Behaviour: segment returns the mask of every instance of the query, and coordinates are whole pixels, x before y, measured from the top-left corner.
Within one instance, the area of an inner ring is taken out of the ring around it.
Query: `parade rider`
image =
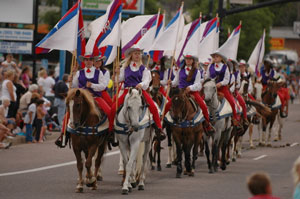
[[[230,92],[228,87],[230,82],[230,72],[228,66],[224,63],[226,63],[227,58],[219,52],[216,52],[210,55],[213,57],[212,63],[209,67],[206,74],[206,78],[211,78],[216,80],[216,86],[218,90],[218,92],[222,93],[229,103],[232,109],[233,113],[233,124],[234,126],[238,126],[238,118],[235,106],[235,104],[233,96]]]
[[[266,58],[264,61],[264,65],[262,67],[260,72],[261,76],[259,79],[261,82],[263,86],[263,91],[265,91],[267,87],[268,82],[272,80],[277,80],[277,79],[282,82],[283,80],[278,76],[276,72],[273,68],[273,62],[270,58]],[[287,88],[281,87],[277,92],[278,95],[281,101],[281,106],[280,113],[281,117],[287,117],[288,113],[288,102],[290,95],[289,97],[289,92]]]
[[[241,59],[243,60],[240,60],[239,65],[239,70],[240,78],[243,79],[247,79],[248,81],[248,96],[251,100],[255,101],[255,99],[252,95],[251,93],[253,92],[253,85],[252,81],[251,76],[248,70],[249,65],[247,64],[245,60]]]
[[[94,97],[94,98],[101,110],[103,110],[105,114],[109,117],[111,111],[111,107],[108,104],[102,97],[102,92],[106,90],[107,85],[107,81],[104,81],[105,77],[102,72],[101,70],[96,69],[93,65],[95,60],[103,60],[107,57],[99,55],[101,56],[96,57],[91,54],[86,54],[83,56],[79,56],[79,59],[84,62],[85,68],[82,69],[76,72],[72,82],[72,88],[79,88],[86,89],[91,92]],[[67,144],[58,141],[54,142],[60,147],[63,147]],[[64,120],[68,121],[68,114],[66,114],[64,118]],[[62,132],[63,134],[64,132],[66,127],[63,127]],[[66,141],[67,143],[67,138]]]
[[[177,85],[179,89],[185,89],[185,92],[191,94],[201,109],[203,113],[205,120],[204,127],[206,131],[206,132],[214,130],[213,129],[209,119],[208,109],[204,101],[200,95],[199,91],[201,90],[202,86],[202,81],[201,74],[197,67],[198,58],[197,57],[190,54],[186,54],[185,56],[184,54],[184,64],[183,66],[176,75],[173,81],[170,80],[169,82],[173,87],[177,87]],[[171,100],[170,99],[166,105],[165,115],[170,109],[172,104]]]
[[[141,89],[144,97],[149,106],[149,109],[153,116],[154,121],[157,127],[161,134],[163,134],[162,130],[162,126],[158,110],[151,97],[146,91],[148,88],[151,81],[151,73],[142,63],[142,50],[137,45],[133,45],[133,46],[125,51],[125,55],[126,57],[121,68],[117,67],[115,71],[117,73],[114,75],[119,75],[119,80],[120,82],[124,81],[124,91],[122,95],[118,99],[118,107],[120,107],[124,102],[125,97],[131,87],[132,88]],[[114,119],[116,112],[116,102],[112,104],[111,114],[109,129],[111,133],[113,131]],[[114,76],[113,79],[117,79]]]

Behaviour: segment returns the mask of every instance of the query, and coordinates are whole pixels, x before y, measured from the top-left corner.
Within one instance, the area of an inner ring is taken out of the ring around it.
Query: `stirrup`
[[[288,114],[287,114],[282,111],[280,111],[280,117],[283,118],[287,118]]]
[[[66,143],[64,146],[61,140],[61,136],[55,141],[55,145],[56,145],[60,148],[65,148],[66,147]]]

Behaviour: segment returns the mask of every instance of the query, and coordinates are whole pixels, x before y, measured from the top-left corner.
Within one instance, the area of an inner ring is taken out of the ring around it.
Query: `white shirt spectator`
[[[34,119],[36,114],[36,104],[34,103],[32,103],[29,107],[25,117],[24,122],[26,124],[33,124]],[[29,113],[32,112],[32,117],[30,121],[30,118]]]
[[[47,96],[51,97],[54,96],[54,92],[52,92],[52,90],[55,84],[55,80],[50,76],[49,76],[43,80],[40,80],[43,82],[41,82],[43,85],[43,89],[45,93],[46,98]],[[39,78],[42,79],[44,78]]]
[[[12,100],[7,87],[7,83],[11,81],[7,79],[3,81],[2,86],[2,99],[6,99],[5,98],[10,100],[11,102]],[[13,86],[13,91],[14,89],[13,96],[14,94],[14,99],[15,101],[17,97],[16,92],[16,88],[17,87]]]

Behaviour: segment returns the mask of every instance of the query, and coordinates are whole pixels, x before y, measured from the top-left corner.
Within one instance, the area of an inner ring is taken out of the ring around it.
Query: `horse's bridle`
[[[184,113],[185,109],[184,107],[182,111],[182,112],[184,116],[183,118],[182,116],[182,121],[185,121],[187,119],[188,115],[187,112],[188,114],[187,110],[186,113]],[[172,114],[173,110],[172,112],[173,108],[172,107],[174,106],[172,106],[170,110],[170,114],[172,118],[174,118],[174,114]],[[186,105],[186,101],[184,99],[183,101],[183,107],[187,106]],[[176,95],[172,97],[172,99],[178,97],[179,99],[179,95]]]

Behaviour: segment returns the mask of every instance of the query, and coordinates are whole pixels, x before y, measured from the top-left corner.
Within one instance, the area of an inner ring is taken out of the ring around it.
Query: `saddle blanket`
[[[215,116],[216,120],[218,120],[229,117],[233,115],[232,109],[229,102],[224,98],[223,98],[221,102],[221,104],[216,112]],[[235,98],[235,106],[237,113],[237,114],[241,114],[242,113],[242,109],[237,100]],[[210,118],[214,118],[213,117],[210,113]]]
[[[271,109],[276,109],[281,107],[281,103],[282,104],[280,99],[278,95],[277,94],[275,102],[271,107]]]
[[[75,129],[71,128],[70,124],[70,120],[67,127],[67,131],[73,134],[91,135],[101,135],[107,132],[108,132],[109,122],[107,117],[105,116],[96,126],[92,127],[82,126],[84,127],[79,127]]]
[[[175,123],[170,113],[170,110],[165,116],[164,121],[173,126],[180,127],[180,128],[184,128],[195,127],[197,125],[198,125],[204,121],[204,117],[202,112],[200,108],[199,108],[197,113],[195,115],[193,119],[189,121],[186,120],[186,121],[179,123]]]

